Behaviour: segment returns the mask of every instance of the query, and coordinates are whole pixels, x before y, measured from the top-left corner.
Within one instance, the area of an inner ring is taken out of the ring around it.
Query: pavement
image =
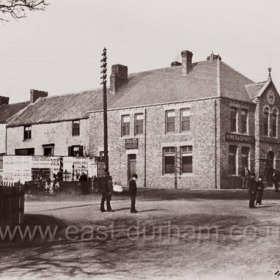
[[[8,238],[0,243],[1,254],[0,279],[43,279],[52,277],[58,279],[147,279],[275,279],[280,268],[280,195],[272,190],[265,190],[263,205],[249,210],[247,190],[214,191],[174,190],[140,190],[136,207],[140,213],[131,214],[129,210],[130,203],[127,195],[115,195],[111,206],[117,211],[112,213],[99,211],[100,195],[53,196],[27,197],[25,205],[25,223],[19,228],[23,231],[29,229],[32,234],[23,236],[18,232],[12,241]]]

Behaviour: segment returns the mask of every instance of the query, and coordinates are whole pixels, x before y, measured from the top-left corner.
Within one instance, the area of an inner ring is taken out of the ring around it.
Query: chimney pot
[[[173,61],[171,64],[171,67],[180,66],[183,64],[177,61]]]

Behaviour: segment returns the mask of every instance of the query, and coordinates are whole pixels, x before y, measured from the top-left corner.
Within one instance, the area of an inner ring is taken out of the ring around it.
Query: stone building
[[[143,72],[129,75],[127,67],[119,64],[112,67],[111,81],[108,108],[109,154],[109,161],[110,171],[114,178],[122,184],[126,185],[132,173],[136,172],[139,176],[139,185],[156,188],[188,188],[213,189],[241,187],[241,174],[245,166],[257,173],[257,176],[266,176],[270,168],[280,168],[278,160],[280,151],[279,140],[279,95],[272,81],[270,73],[267,81],[259,83],[254,82],[223,62],[220,56],[212,54],[203,62],[192,62],[192,52],[182,51],[182,62],[174,62],[167,68]],[[103,151],[102,122],[102,109],[90,113],[89,126],[90,142],[89,151],[91,155],[98,155]]]
[[[87,112],[91,110],[100,109],[102,102],[102,94],[97,94],[99,91],[87,91],[79,93],[48,97],[42,96],[35,102],[31,102],[21,113],[16,115],[10,119],[7,125],[7,155],[28,155],[51,156],[87,156],[89,143],[88,122],[88,117]]]

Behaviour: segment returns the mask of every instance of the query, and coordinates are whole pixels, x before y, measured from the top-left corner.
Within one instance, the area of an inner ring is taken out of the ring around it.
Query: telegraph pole
[[[104,151],[105,169],[105,176],[107,177],[109,173],[109,167],[108,148],[108,137],[107,118],[107,50],[105,47],[103,50],[101,62],[101,74],[102,74],[101,78],[102,82],[101,83],[103,86],[103,110],[104,130]]]

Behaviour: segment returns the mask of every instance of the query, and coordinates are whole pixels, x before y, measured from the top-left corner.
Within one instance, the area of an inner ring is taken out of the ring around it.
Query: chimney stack
[[[120,64],[115,64],[117,65],[112,65],[112,70],[110,78],[110,85],[111,93],[115,94],[120,87],[128,81],[128,67]]]
[[[8,105],[9,103],[9,97],[0,96],[0,106],[4,105]]]
[[[191,71],[193,67],[192,63],[192,59],[193,53],[189,51],[185,50],[187,51],[183,51],[181,52],[182,62],[182,74],[185,75],[186,75],[191,72]]]
[[[42,97],[46,97],[48,96],[48,92],[44,91],[37,90],[33,89],[31,89],[30,92],[30,103],[34,103],[38,98]]]

